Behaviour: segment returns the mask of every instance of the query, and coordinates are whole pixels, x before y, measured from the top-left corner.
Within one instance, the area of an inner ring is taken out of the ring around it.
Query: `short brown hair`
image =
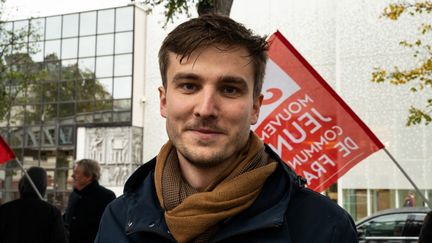
[[[254,70],[254,98],[258,97],[261,92],[267,58],[268,45],[264,37],[256,35],[250,30],[243,25],[227,17],[214,14],[206,14],[188,21],[179,25],[172,31],[165,38],[159,51],[159,63],[163,86],[166,87],[167,83],[167,71],[169,63],[168,54],[171,52],[179,55],[181,59],[185,58],[189,58],[192,53],[197,49],[214,45],[221,45],[229,47],[238,46],[246,48],[250,55]]]
[[[84,169],[84,173],[86,176],[90,176],[92,177],[93,181],[98,181],[100,178],[101,174],[101,170],[98,162],[94,160],[90,159],[81,159],[76,162],[77,167],[78,165],[80,166]]]

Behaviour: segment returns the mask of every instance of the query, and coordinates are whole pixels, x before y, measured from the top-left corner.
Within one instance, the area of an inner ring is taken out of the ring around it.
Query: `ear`
[[[161,86],[157,89],[159,90],[160,104],[160,112],[162,117],[166,118],[166,89],[162,86]]]
[[[263,101],[263,97],[264,97],[261,93],[258,97],[254,98],[253,106],[252,110],[251,121],[251,125],[255,125],[257,123],[260,111],[261,106]]]
[[[84,176],[84,177],[87,183],[91,183],[93,180],[93,178],[90,174],[89,176],[85,175]]]

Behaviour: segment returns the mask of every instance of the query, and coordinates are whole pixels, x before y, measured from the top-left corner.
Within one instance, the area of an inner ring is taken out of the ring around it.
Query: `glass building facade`
[[[11,80],[4,86],[15,98],[10,105],[10,113],[5,115],[0,121],[0,133],[8,142],[25,168],[36,166],[44,167],[48,171],[49,181],[47,193],[48,200],[63,209],[66,205],[68,195],[71,190],[71,174],[77,150],[77,130],[81,127],[99,129],[112,127],[125,129],[131,134],[127,139],[142,145],[142,128],[132,126],[132,101],[134,50],[134,37],[135,13],[142,10],[133,5],[129,6],[9,22],[3,24],[2,29],[16,33],[31,29],[36,30],[33,34],[21,39],[20,48],[16,48],[4,55],[3,63],[10,69],[14,68],[21,71],[34,70],[35,74],[24,83],[18,83]],[[4,202],[18,197],[17,186],[22,174],[17,162],[11,162],[0,167],[0,200]],[[140,163],[141,158],[135,158],[134,164]],[[131,160],[127,161],[123,159],[122,163],[132,164]],[[25,63],[21,60],[25,57]]]

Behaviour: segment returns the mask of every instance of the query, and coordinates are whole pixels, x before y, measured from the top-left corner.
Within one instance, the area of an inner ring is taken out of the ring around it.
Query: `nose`
[[[217,93],[211,89],[203,89],[199,97],[197,97],[196,105],[194,111],[194,116],[202,118],[216,118],[218,114],[219,109]]]

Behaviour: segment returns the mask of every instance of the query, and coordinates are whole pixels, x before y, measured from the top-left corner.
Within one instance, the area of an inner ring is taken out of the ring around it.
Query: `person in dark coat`
[[[63,215],[69,239],[69,243],[91,243],[94,241],[102,214],[105,208],[116,196],[112,191],[98,184],[98,181],[100,177],[100,167],[98,162],[90,159],[83,159],[76,162],[72,175],[74,188],[72,193],[70,195],[67,208],[64,215]]]
[[[349,214],[334,202],[322,195],[304,187],[304,182],[251,130],[251,125],[256,124],[263,99],[261,92],[267,56],[267,44],[265,38],[257,36],[240,24],[227,17],[215,15],[203,15],[180,25],[166,36],[159,53],[162,85],[159,89],[161,115],[166,119],[166,128],[169,140],[161,149],[156,158],[138,168],[127,181],[123,195],[109,204],[104,213],[95,243],[156,242],[177,242],[181,243],[222,242],[348,243],[358,242],[355,226]]]
[[[61,216],[61,212],[53,205],[40,199],[34,189],[31,185],[27,177],[23,176],[19,182],[19,188],[20,198],[16,200],[6,203],[0,206],[0,243],[26,243],[30,242],[35,243],[62,243],[66,242],[64,227]],[[30,167],[27,172],[42,196],[44,196],[47,188],[47,173],[42,167]]]
[[[432,241],[432,211],[431,211],[426,215],[420,234],[419,239],[419,243],[431,243]]]

